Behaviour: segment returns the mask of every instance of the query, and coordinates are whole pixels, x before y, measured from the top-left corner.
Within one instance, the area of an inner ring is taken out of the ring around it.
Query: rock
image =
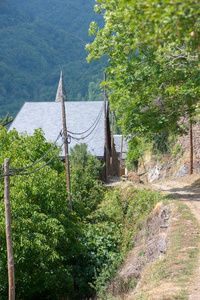
[[[138,174],[134,172],[130,172],[128,175],[128,180],[129,180],[133,183],[135,184],[140,183],[140,179],[138,175],[136,175]]]

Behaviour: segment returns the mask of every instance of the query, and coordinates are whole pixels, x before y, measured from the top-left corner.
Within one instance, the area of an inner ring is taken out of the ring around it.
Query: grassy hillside
[[[12,115],[16,115],[24,101],[54,101],[61,68],[63,72],[68,96],[68,100],[89,100],[88,89],[91,82],[97,83],[102,76],[102,64],[96,62],[90,65],[86,62],[87,53],[84,48],[87,40],[89,23],[92,21],[93,1],[85,4],[81,1],[76,1],[72,5],[70,1],[43,1],[39,3],[37,0],[33,1],[21,1],[11,0],[11,4],[4,0],[0,2],[0,37],[1,41],[0,58],[0,117],[4,117],[8,112]]]

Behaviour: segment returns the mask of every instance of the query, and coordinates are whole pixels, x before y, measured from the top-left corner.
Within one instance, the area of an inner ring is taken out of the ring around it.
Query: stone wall
[[[193,125],[193,144],[194,150],[193,148],[195,158],[198,159],[200,159],[200,124],[199,122]],[[178,142],[181,146],[183,153],[189,153],[189,135],[179,136]]]
[[[148,165],[148,170],[147,181],[152,182],[170,178],[178,178],[183,177],[189,175],[189,156],[190,158],[189,151],[190,153],[189,144],[189,135],[185,135],[178,138],[178,142],[180,145],[183,153],[181,156],[180,154],[173,158],[171,155],[164,155],[161,161],[157,160],[152,162]],[[193,125],[193,143],[194,159],[193,170],[195,174],[200,174],[200,124],[199,122]]]

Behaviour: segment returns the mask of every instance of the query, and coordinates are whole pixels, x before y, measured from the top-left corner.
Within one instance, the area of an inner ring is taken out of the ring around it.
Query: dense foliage
[[[147,218],[157,202],[161,200],[161,195],[150,190],[139,190],[130,185],[128,186],[119,188],[106,192],[105,199],[93,215],[93,221],[104,230],[105,225],[108,231],[111,226],[111,232],[115,232],[115,238],[118,237],[118,239],[109,244],[111,248],[118,246],[117,249],[119,249],[117,253],[113,252],[109,253],[104,249],[105,255],[109,255],[110,263],[104,266],[98,276],[96,282],[96,289],[100,298],[98,299],[106,299],[106,288],[110,280],[113,279],[116,274],[116,270],[122,262],[127,251],[134,246],[134,236],[142,226],[142,222]]]
[[[90,24],[90,34],[95,35],[95,39],[93,43],[87,45],[86,49],[89,51],[88,60],[99,59],[106,54],[109,58],[110,65],[106,70],[109,76],[107,83],[112,107],[120,117],[123,130],[127,135],[136,133],[140,135],[153,137],[166,131],[184,132],[184,117],[189,116],[191,121],[196,114],[196,108],[200,93],[199,43],[200,31],[199,2],[195,0],[175,1],[155,1],[113,0],[98,0],[95,9],[98,14],[103,14],[105,22],[104,29],[99,29],[95,21]]]
[[[76,212],[80,218],[84,218],[96,209],[98,204],[102,201],[103,195],[103,190],[99,185],[98,180],[102,171],[102,166],[100,161],[94,156],[87,152],[87,144],[78,144],[73,148],[71,149],[70,154],[71,183],[72,195],[73,207]]]
[[[41,130],[36,130],[33,136],[20,135],[14,130],[8,133],[1,125],[0,132],[0,164],[2,165],[6,157],[10,157],[10,169],[20,169],[11,172],[20,173],[33,171],[47,163],[45,167],[28,175],[16,175],[10,178],[10,190],[11,212],[16,288],[16,299],[38,300],[43,299],[58,299],[63,296],[76,300],[92,296],[97,290],[100,296],[105,292],[105,286],[122,261],[127,250],[133,243],[132,236],[141,222],[149,213],[156,202],[160,199],[159,195],[150,191],[138,191],[134,188],[124,189],[118,189],[106,192],[98,184],[98,178],[101,167],[97,159],[87,152],[86,144],[76,146],[71,152],[70,158],[72,186],[73,213],[69,211],[65,177],[65,166],[57,156],[49,163],[50,158],[58,151],[56,146],[37,164],[25,170],[20,168],[31,165],[39,160],[51,148],[51,143],[46,142]],[[2,300],[7,299],[8,287],[6,243],[5,230],[4,186],[2,177],[0,179],[0,270],[1,274],[0,281],[0,292]],[[0,176],[4,171],[0,169]]]
[[[87,64],[86,57],[85,44],[88,39],[88,32],[89,24],[93,19],[94,14],[93,9],[94,1],[89,2],[77,1],[74,2],[61,0],[43,1],[10,1],[4,0],[0,2],[0,34],[1,44],[0,55],[1,59],[0,66],[0,118],[4,118],[8,112],[12,115],[15,116],[25,101],[54,101],[55,97],[61,69],[63,70],[68,99],[72,101],[83,100],[96,100],[103,99],[102,91],[98,91],[97,99],[94,90],[99,89],[98,82],[103,76],[102,67],[104,63],[98,63],[94,62],[91,66]],[[99,17],[101,25],[104,18]]]
[[[17,299],[51,299],[63,294],[68,293],[73,291],[73,281],[71,259],[79,250],[80,246],[80,242],[77,238],[81,233],[80,227],[75,215],[69,213],[68,209],[67,198],[66,185],[64,185],[64,166],[60,160],[54,159],[49,165],[35,173],[25,176],[19,176],[11,177],[10,184],[11,209],[12,213],[12,223],[16,284],[16,291]],[[35,162],[45,154],[51,145],[45,141],[43,134],[38,129],[32,137],[21,136],[15,131],[7,133],[5,129],[1,129],[0,138],[1,151],[0,152],[0,163],[3,164],[5,157],[9,157],[10,161],[11,167],[18,168],[26,166]],[[0,259],[0,267],[1,271],[0,288],[1,299],[7,299],[7,273],[4,212],[3,189],[3,181],[1,178],[0,187],[0,196],[1,200],[0,215],[1,246]],[[32,168],[40,167],[51,158],[56,149],[54,149],[45,159]],[[25,172],[21,169],[20,173]]]

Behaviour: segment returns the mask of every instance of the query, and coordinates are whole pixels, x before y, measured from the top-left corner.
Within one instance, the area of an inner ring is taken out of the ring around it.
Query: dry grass
[[[184,299],[188,299],[188,291],[197,262],[198,258],[199,236],[199,225],[187,206],[177,201],[175,207],[173,214],[173,219],[168,234],[170,241],[167,254],[162,256],[154,262],[148,265],[143,272],[141,280],[136,291],[130,292],[125,299],[128,300],[144,300],[148,299],[150,300]]]

